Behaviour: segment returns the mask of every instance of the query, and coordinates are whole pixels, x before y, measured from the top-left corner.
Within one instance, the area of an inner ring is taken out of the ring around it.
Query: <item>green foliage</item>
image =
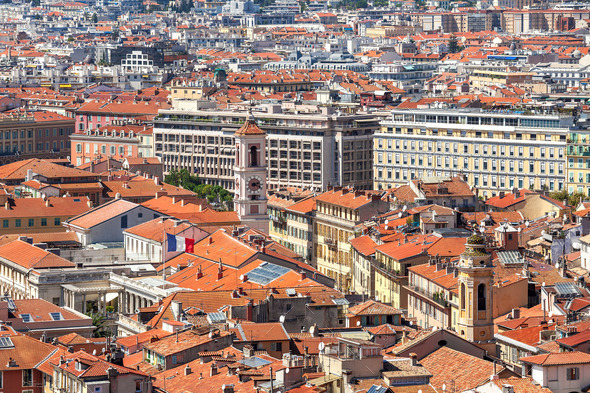
[[[110,329],[105,327],[105,317],[101,313],[87,312],[86,315],[92,318],[92,322],[95,328],[93,332],[93,337],[107,337],[111,334]]]
[[[456,53],[461,52],[464,48],[458,44],[457,38],[453,35],[449,38],[448,45],[448,49],[449,53]]]
[[[374,3],[373,3],[375,7],[385,7],[389,6],[389,0],[374,0]]]
[[[95,12],[92,16],[92,21],[93,23],[97,23],[98,21],[98,17],[96,13]]]
[[[199,198],[206,198],[209,203],[216,202],[220,203],[233,200],[233,195],[227,190],[220,186],[208,184],[202,184],[198,176],[192,174],[186,169],[184,168],[179,170],[173,169],[164,177],[164,182],[176,186],[180,186],[197,194]]]
[[[170,7],[170,10],[179,13],[187,13],[191,12],[192,4],[191,0],[182,0],[182,1],[179,6],[174,6]]]
[[[586,195],[581,192],[575,192],[571,194],[568,193],[567,190],[563,190],[559,191],[550,192],[549,197],[563,202],[566,201],[571,206],[575,207],[582,201],[586,199]]]
[[[366,0],[341,0],[336,4],[336,8],[356,9],[363,8],[367,8],[368,5]]]

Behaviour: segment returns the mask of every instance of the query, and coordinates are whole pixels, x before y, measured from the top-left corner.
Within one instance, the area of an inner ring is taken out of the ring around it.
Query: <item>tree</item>
[[[92,318],[92,322],[95,328],[93,332],[93,336],[98,338],[99,337],[106,337],[110,336],[110,329],[105,327],[105,316],[100,313],[96,313],[91,311],[86,313],[86,315]]]
[[[227,190],[220,186],[202,183],[198,176],[192,174],[185,168],[181,169],[172,169],[164,178],[165,183],[179,187],[182,187],[195,193],[200,198],[206,199],[210,203],[216,202],[220,203],[232,201],[234,196]]]
[[[96,13],[95,12],[92,16],[92,22],[94,23],[98,23],[98,17]]]
[[[448,49],[449,53],[457,53],[461,51],[462,51],[463,48],[458,44],[457,38],[453,35],[452,34],[448,42]]]
[[[560,190],[562,191],[557,191],[549,193],[549,197],[563,202],[567,201],[568,205],[574,207],[578,205],[582,200],[586,199],[586,195],[581,192],[575,192],[570,194],[567,190]]]

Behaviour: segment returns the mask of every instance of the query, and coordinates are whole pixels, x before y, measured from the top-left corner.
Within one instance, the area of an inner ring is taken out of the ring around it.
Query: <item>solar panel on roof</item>
[[[0,348],[13,348],[14,346],[13,342],[12,341],[9,337],[0,337]]]
[[[286,288],[286,294],[290,296],[295,296],[296,294],[296,290],[292,288],[288,288],[287,290]]]

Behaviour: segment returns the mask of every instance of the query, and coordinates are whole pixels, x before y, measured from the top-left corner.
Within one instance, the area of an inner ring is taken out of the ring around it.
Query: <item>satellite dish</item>
[[[398,212],[398,217],[401,218],[402,218],[403,214],[401,211],[399,214]]]
[[[545,282],[542,282],[542,287],[545,287]]]
[[[281,315],[279,319],[280,324],[281,323],[284,323],[285,321],[285,316],[283,315]]]
[[[93,355],[96,355],[96,349],[93,350]]]
[[[446,384],[443,384],[442,386],[442,390],[445,391],[446,391]]]
[[[289,374],[290,370],[289,368],[286,368],[285,373],[288,374]]]
[[[518,233],[520,233],[522,229],[519,227],[518,229]]]
[[[553,315],[552,311],[551,311],[548,313],[548,317],[551,318]]]
[[[325,346],[324,342],[320,342],[318,345],[318,349],[321,351],[319,352],[323,352],[325,348]]]
[[[389,221],[387,218],[385,221],[385,226],[388,226],[389,222]]]
[[[407,211],[407,205],[404,205],[402,209],[403,212]]]
[[[359,326],[361,325],[361,321],[357,321],[356,325]]]
[[[528,220],[525,222],[525,226],[528,228],[530,226],[530,222]]]
[[[556,263],[556,269],[559,269],[560,267],[560,263],[558,263],[560,262]]]

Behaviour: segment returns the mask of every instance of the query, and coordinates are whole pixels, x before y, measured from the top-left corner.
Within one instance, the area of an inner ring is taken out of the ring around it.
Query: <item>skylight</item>
[[[20,316],[25,323],[33,322],[32,316],[31,315],[27,313],[22,313],[24,314],[20,314]]]
[[[10,348],[14,348],[14,345],[12,341],[9,337],[0,337],[0,349]]]
[[[52,319],[55,321],[63,320],[64,319],[61,313],[59,312],[53,312],[49,313]]]

